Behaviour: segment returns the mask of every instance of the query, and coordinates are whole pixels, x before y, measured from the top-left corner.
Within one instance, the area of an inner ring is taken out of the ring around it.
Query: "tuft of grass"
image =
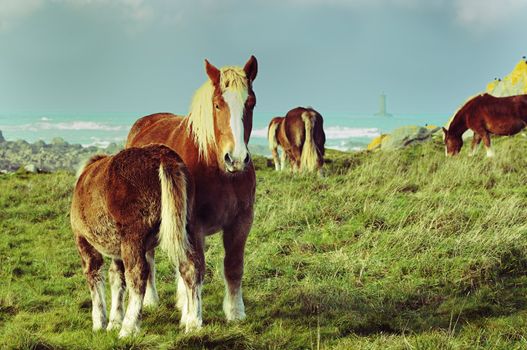
[[[176,284],[166,257],[158,253],[158,284],[161,300],[159,308],[144,311],[141,334],[137,338],[118,340],[116,332],[91,332],[90,298],[70,230],[68,215],[74,176],[66,173],[0,175],[0,343],[4,348],[53,349],[180,349],[320,349],[521,349],[526,347],[527,315],[527,185],[527,144],[521,136],[494,140],[497,158],[487,159],[482,152],[474,158],[467,157],[466,150],[458,157],[446,159],[441,143],[429,143],[394,152],[362,153],[327,152],[326,177],[274,172],[268,159],[257,157],[257,196],[255,220],[246,248],[244,285],[247,319],[241,323],[227,324],[222,313],[223,285],[222,266],[223,252],[221,235],[209,236],[206,247],[207,269],[203,293],[204,327],[200,332],[185,335],[178,329],[179,313],[175,307]]]

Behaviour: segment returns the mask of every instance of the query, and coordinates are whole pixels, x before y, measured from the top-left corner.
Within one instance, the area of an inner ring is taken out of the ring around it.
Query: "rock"
[[[30,144],[26,141],[21,139],[17,139],[15,142],[15,145],[20,146],[29,146]]]
[[[102,150],[94,146],[85,148],[78,144],[71,145],[62,138],[54,138],[51,144],[47,144],[43,141],[37,141],[31,144],[23,140],[11,141],[5,141],[0,144],[0,170],[4,170],[7,172],[15,172],[18,170],[26,172],[51,172],[59,170],[63,170],[75,172],[81,163],[83,159],[88,159],[93,155],[102,151],[105,152],[108,150]],[[110,148],[117,153],[122,148],[122,144],[112,144]]]
[[[393,150],[409,146],[418,143],[426,142],[432,140],[432,135],[439,131],[440,127],[429,126],[425,127],[417,126],[405,126],[393,130],[391,134],[386,135],[382,135],[373,140],[367,148],[373,150],[377,149],[388,150]]]
[[[386,134],[381,134],[375,138],[368,144],[367,149],[368,150],[372,151],[380,149],[382,144],[383,140],[389,136]]]
[[[42,148],[46,146],[46,144],[43,140],[39,140],[35,142],[34,141],[33,146],[34,146],[38,148]]]
[[[521,59],[517,64],[510,74],[509,74],[502,79],[496,79],[487,85],[486,92],[494,96],[501,97],[525,94],[527,94],[527,62],[525,59]]]
[[[6,141],[4,137],[3,136],[1,129],[0,132],[0,143],[4,143]]]
[[[61,137],[54,137],[52,140],[52,145],[57,145],[55,146],[64,145],[68,145],[68,143]]]
[[[38,168],[33,164],[29,164],[24,166],[24,170],[29,173],[38,173]]]
[[[111,142],[105,149],[105,153],[111,154],[115,154],[119,152],[119,151],[123,148],[116,144],[117,143]]]

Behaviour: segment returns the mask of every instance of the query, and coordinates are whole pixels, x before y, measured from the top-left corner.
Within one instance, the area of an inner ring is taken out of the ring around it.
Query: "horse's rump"
[[[180,157],[171,149],[162,145],[151,145],[141,148],[131,148],[124,150],[113,156],[97,157],[84,168],[77,182],[72,203],[72,226],[79,229],[80,233],[96,246],[110,255],[116,255],[119,250],[118,242],[124,237],[109,238],[109,232],[123,228],[121,234],[130,235],[148,234],[148,246],[153,246],[156,242],[155,235],[160,225],[161,205],[161,195],[160,166],[164,168],[166,172],[184,182],[188,181],[188,174]],[[135,227],[130,232],[124,228]],[[193,198],[191,193],[188,197]],[[106,225],[107,229],[102,228]]]
[[[322,166],[323,162],[325,139],[325,134],[323,128],[323,118],[318,112],[311,108],[298,107],[288,112],[279,128],[278,137],[279,142],[292,160],[294,162],[304,170],[312,171]]]

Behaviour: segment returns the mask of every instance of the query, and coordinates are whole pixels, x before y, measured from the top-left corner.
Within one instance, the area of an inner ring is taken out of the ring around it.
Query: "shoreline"
[[[0,173],[12,173],[22,169],[29,172],[43,172],[47,173],[61,170],[76,172],[81,164],[97,153],[102,153],[110,155],[117,153],[124,148],[124,143],[111,142],[105,147],[90,146],[86,147],[78,143],[72,144],[66,141],[61,137],[54,137],[50,143],[40,140],[31,143],[21,139],[14,141],[5,140],[0,129]],[[431,139],[440,128],[428,126],[422,127],[414,125],[400,127],[394,130],[389,134],[382,134],[366,143],[359,143],[353,139],[343,140],[342,146],[327,144],[325,148],[341,152],[354,153],[368,150],[385,149],[395,149],[407,146],[415,142],[420,143]],[[266,144],[249,143],[249,150],[251,154],[269,158],[271,153]]]
[[[121,150],[123,146],[116,143],[111,143],[105,148],[95,147],[97,146],[84,147],[80,144],[71,144],[60,137],[55,137],[49,144],[41,140],[30,143],[21,139],[14,141],[5,140],[0,130],[0,174],[12,173],[21,170],[34,173],[48,173],[63,170],[71,172],[76,172],[80,165],[95,154],[99,153],[114,154]]]

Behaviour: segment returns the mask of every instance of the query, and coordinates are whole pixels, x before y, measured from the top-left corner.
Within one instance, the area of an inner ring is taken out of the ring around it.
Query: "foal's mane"
[[[187,129],[197,145],[199,150],[199,156],[208,161],[210,148],[214,146],[215,142],[215,138],[213,114],[213,99],[215,88],[209,78],[194,94],[190,107],[190,111],[187,120]],[[231,66],[220,68],[220,86],[221,92],[230,91],[240,94],[244,101],[247,95],[248,83],[245,72],[241,67]]]

